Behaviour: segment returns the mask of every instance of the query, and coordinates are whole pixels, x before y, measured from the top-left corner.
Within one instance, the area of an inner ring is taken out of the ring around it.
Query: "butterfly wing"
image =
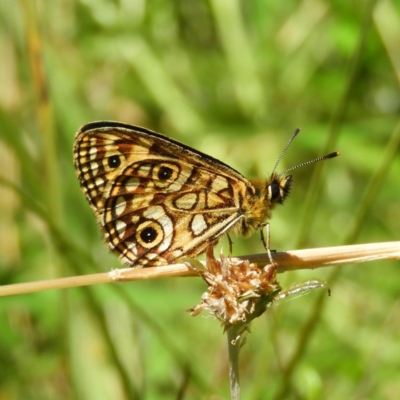
[[[216,241],[220,236],[244,217],[241,206],[244,198],[250,194],[254,195],[254,188],[242,175],[222,162],[158,133],[142,128],[116,122],[95,122],[82,127],[76,135],[74,149],[74,160],[76,172],[83,191],[91,207],[95,213],[105,239],[110,249],[119,255],[122,262],[131,266],[145,266],[166,265],[181,257],[194,257],[204,252],[209,244]]]

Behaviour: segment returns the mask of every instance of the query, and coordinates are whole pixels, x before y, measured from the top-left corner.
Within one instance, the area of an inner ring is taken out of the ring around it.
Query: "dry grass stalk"
[[[276,273],[280,273],[292,270],[311,269],[328,266],[358,263],[379,260],[395,260],[400,259],[400,242],[385,242],[368,244],[322,248],[273,253],[274,260],[278,265]],[[74,287],[113,282],[121,282],[179,276],[196,276],[200,273],[184,264],[174,264],[168,266],[138,269],[128,268],[113,270],[109,272],[79,276],[8,285],[0,287],[0,296],[5,296],[25,293]],[[269,262],[267,254],[241,256],[239,260],[247,260],[251,263],[255,263],[266,266]]]

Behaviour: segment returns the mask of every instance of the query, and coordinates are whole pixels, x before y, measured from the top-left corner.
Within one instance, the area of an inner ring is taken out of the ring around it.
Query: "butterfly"
[[[279,158],[271,175],[266,179],[249,180],[231,167],[216,159],[159,133],[140,127],[112,121],[100,121],[83,125],[76,135],[74,145],[74,165],[81,189],[95,214],[105,241],[112,252],[116,253],[124,264],[134,267],[160,266],[169,264],[184,257],[192,258],[206,251],[207,247],[215,243],[228,231],[245,237],[262,228],[270,217],[272,209],[278,204],[282,204],[289,194],[293,179],[291,175],[283,176],[289,169],[280,174],[276,173],[275,169],[290,143],[297,134],[297,129]],[[324,159],[335,157],[337,152],[300,165]]]

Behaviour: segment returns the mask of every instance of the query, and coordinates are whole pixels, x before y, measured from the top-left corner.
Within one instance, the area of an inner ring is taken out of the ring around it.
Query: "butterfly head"
[[[288,175],[284,177],[278,176],[280,175],[272,174],[271,178],[267,181],[266,190],[266,197],[271,207],[272,205],[278,204],[282,204],[289,194],[293,181],[292,175]]]
[[[289,140],[279,157],[275,165],[272,173],[269,180],[267,180],[266,187],[266,199],[268,202],[270,208],[277,204],[282,204],[289,194],[293,181],[292,175],[283,176],[288,172],[303,166],[338,156],[339,154],[338,152],[334,152],[324,156],[308,161],[302,163],[290,168],[286,169],[282,172],[278,174],[275,172],[283,156],[290,145],[294,139],[300,131],[299,129],[296,129]]]

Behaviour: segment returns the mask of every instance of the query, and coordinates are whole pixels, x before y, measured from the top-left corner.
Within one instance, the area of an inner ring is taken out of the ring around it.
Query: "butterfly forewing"
[[[194,257],[203,252],[209,244],[215,242],[220,236],[244,217],[243,204],[246,198],[254,195],[255,189],[241,174],[219,161],[157,133],[141,128],[113,122],[86,124],[76,135],[74,150],[74,159],[76,171],[84,194],[95,213],[105,239],[110,249],[119,255],[123,262],[132,266],[166,265],[181,257]]]

